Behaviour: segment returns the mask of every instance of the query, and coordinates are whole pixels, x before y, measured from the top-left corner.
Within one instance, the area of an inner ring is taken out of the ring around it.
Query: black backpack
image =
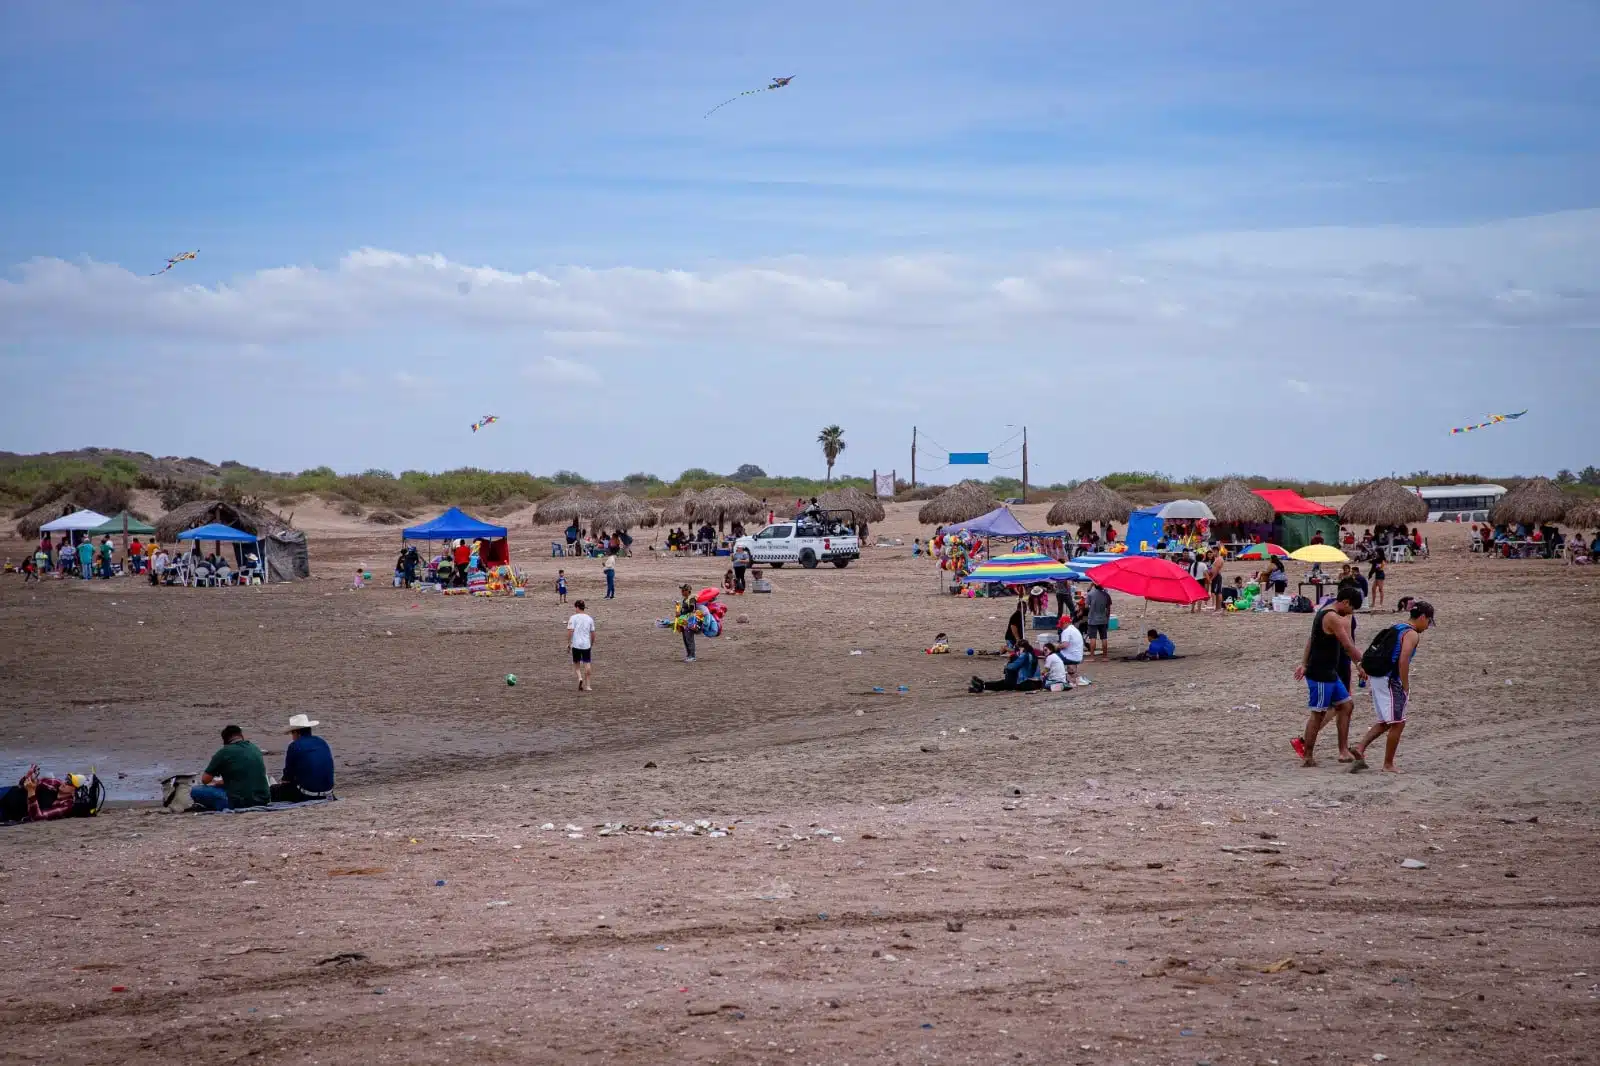
[[[1375,636],[1362,656],[1360,665],[1370,677],[1386,677],[1394,667],[1397,660],[1397,648],[1402,634],[1409,626],[1396,625],[1384,628]]]
[[[1313,613],[1313,606],[1311,602],[1307,597],[1297,595],[1291,602],[1289,609],[1289,613]]]

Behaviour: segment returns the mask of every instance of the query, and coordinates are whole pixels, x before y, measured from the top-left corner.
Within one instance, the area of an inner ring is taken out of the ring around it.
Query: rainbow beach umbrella
[[[1025,585],[1037,582],[1073,580],[1074,574],[1071,568],[1047,555],[1033,552],[1015,552],[992,557],[978,566],[961,580],[970,583],[997,583],[1009,585]]]
[[[1261,559],[1269,556],[1280,558],[1287,557],[1290,553],[1280,546],[1270,543],[1256,543],[1245,549],[1238,554],[1237,559]]]

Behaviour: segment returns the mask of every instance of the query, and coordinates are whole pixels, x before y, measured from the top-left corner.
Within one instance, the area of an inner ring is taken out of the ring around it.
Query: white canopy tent
[[[84,532],[95,529],[109,522],[110,518],[90,510],[81,510],[41,525],[40,529],[42,533],[65,532]]]

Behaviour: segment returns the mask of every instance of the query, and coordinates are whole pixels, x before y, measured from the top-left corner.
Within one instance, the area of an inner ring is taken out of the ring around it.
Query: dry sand
[[[616,602],[603,601],[597,563],[548,558],[549,532],[512,518],[517,558],[537,579],[528,599],[485,601],[346,587],[358,561],[383,574],[399,535],[304,507],[318,580],[260,590],[159,590],[131,581],[0,586],[1,770],[38,758],[56,771],[96,764],[122,797],[152,798],[161,772],[200,768],[229,720],[278,753],[289,714],[312,713],[341,760],[338,803],[276,815],[176,816],[128,806],[92,819],[0,830],[0,1062],[220,1062],[1189,1063],[1592,1063],[1600,977],[1594,704],[1600,571],[1468,556],[1459,529],[1432,528],[1433,561],[1390,567],[1389,598],[1424,593],[1441,612],[1420,653],[1401,775],[1350,775],[1334,762],[1300,770],[1286,742],[1303,725],[1303,693],[1290,676],[1309,623],[1304,616],[1197,616],[1116,596],[1122,653],[1147,623],[1168,631],[1188,658],[1167,664],[1091,664],[1092,686],[1069,695],[966,695],[971,673],[998,676],[998,662],[921,653],[939,629],[961,650],[998,644],[1004,606],[935,595],[936,572],[904,548],[871,550],[850,570],[775,571],[776,593],[735,601],[727,633],[685,666],[676,637],[655,628],[680,580],[719,581],[716,563],[624,559]],[[599,621],[594,694],[576,692],[552,579],[562,564]],[[595,825],[662,817],[735,823],[726,838],[599,837]],[[913,506],[876,529],[911,541]]]

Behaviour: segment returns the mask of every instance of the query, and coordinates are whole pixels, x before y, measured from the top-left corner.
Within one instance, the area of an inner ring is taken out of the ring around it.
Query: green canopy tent
[[[88,531],[92,535],[128,535],[149,536],[155,533],[154,526],[125,511],[109,519],[104,523]]]
[[[1337,546],[1339,529],[1336,509],[1312,501],[1289,489],[1254,489],[1252,493],[1268,502],[1273,508],[1275,515],[1272,541],[1291,552],[1310,544],[1317,533],[1321,533],[1324,543]]]

